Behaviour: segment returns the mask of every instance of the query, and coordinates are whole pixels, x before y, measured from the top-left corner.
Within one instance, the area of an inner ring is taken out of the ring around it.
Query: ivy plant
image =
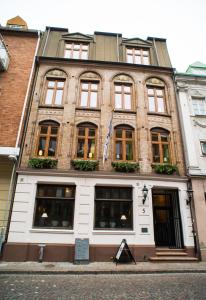
[[[97,170],[99,163],[99,161],[95,160],[84,160],[74,159],[76,160],[72,160],[71,163],[75,170],[86,171],[92,171]]]
[[[40,169],[49,169],[56,168],[58,160],[51,159],[47,158],[33,158],[29,160],[28,165],[33,168]]]
[[[135,172],[138,168],[139,170],[139,165],[138,163],[130,162],[112,162],[112,167],[113,167],[115,171],[120,172],[127,172],[125,173]]]

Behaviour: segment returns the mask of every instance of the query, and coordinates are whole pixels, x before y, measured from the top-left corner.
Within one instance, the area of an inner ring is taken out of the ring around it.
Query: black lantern
[[[143,194],[143,195],[142,203],[144,204],[146,200],[148,193],[148,189],[145,184],[142,190]]]

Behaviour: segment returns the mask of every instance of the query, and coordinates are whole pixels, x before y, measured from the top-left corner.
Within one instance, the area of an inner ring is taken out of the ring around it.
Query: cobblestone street
[[[22,299],[70,299],[74,300],[93,299],[113,299],[120,299],[149,299],[168,300],[172,299],[185,300],[190,300],[195,299],[201,300],[206,299],[206,274],[195,273],[197,274],[152,274],[148,275],[144,274],[132,275],[51,275],[0,275],[0,299]]]

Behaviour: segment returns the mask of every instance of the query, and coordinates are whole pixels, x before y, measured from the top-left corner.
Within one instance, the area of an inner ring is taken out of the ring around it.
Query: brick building
[[[25,22],[19,16],[8,21],[5,27],[0,26],[0,133],[1,131],[0,140],[0,250],[5,238],[8,218],[10,207],[10,203],[12,196],[13,186],[15,182],[15,168],[19,153],[21,138],[21,132],[23,117],[24,107],[26,103],[30,80],[30,76],[34,59],[35,51],[38,39],[38,32],[34,30],[28,30]]]
[[[38,65],[31,100],[31,107],[21,163],[18,172],[18,179],[8,239],[4,253],[4,260],[37,260],[39,244],[45,243],[44,259],[48,261],[73,261],[75,238],[89,238],[90,261],[108,261],[115,253],[122,239],[126,239],[136,260],[159,259],[157,249],[176,249],[171,253],[178,261],[177,250],[181,249],[185,260],[194,257],[194,243],[190,211],[187,205],[187,179],[185,172],[182,146],[173,78],[174,74],[169,57],[165,39],[149,37],[145,40],[137,38],[123,38],[121,34],[96,32],[92,35],[77,33],[69,33],[67,29],[47,27],[43,37],[37,60]]]

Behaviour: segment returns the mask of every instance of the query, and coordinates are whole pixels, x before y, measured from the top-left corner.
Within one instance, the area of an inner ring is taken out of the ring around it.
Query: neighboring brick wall
[[[27,88],[33,60],[35,52],[37,41],[37,35],[33,37],[32,36],[24,35],[21,33],[12,34],[10,31],[8,35],[5,31],[1,32],[5,43],[8,47],[9,52],[10,56],[10,62],[8,70],[0,73],[0,142],[0,147],[11,147],[15,146],[23,106]]]

